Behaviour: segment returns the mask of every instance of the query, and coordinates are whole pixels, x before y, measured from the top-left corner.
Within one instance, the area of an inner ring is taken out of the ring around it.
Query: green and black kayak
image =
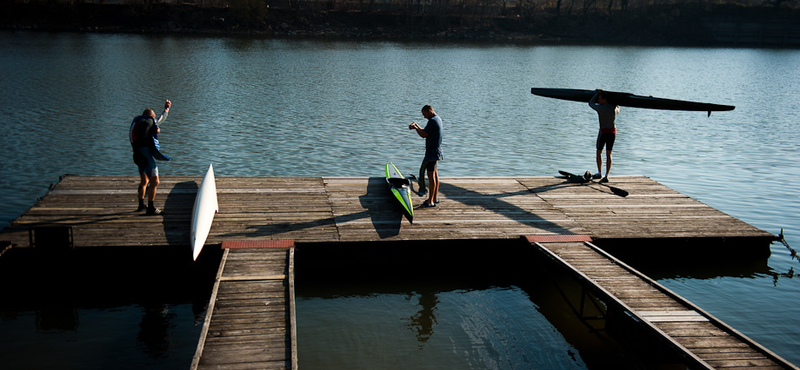
[[[394,166],[392,162],[387,161],[385,169],[386,179],[393,197],[397,200],[403,213],[410,223],[413,223],[413,207],[411,199],[411,181],[402,175],[398,169]]]
[[[630,93],[609,91],[604,91],[607,100],[616,105],[630,107],[652,109],[694,111],[707,111],[709,115],[713,111],[729,111],[735,109],[735,106],[660,98],[649,96],[634,95]],[[566,89],[556,88],[532,88],[531,93],[535,95],[551,98],[579,102],[589,102],[596,92],[595,90]]]

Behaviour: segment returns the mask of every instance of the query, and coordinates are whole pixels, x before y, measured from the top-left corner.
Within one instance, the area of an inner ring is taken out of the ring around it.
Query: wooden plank
[[[405,222],[393,202],[382,178],[295,177],[267,178],[230,177],[216,179],[221,206],[208,239],[208,244],[217,244],[227,240],[294,239],[305,242],[448,239],[511,239],[523,235],[587,234],[596,238],[745,237],[775,237],[642,176],[627,176],[619,179],[615,186],[624,187],[632,194],[625,198],[597,191],[600,185],[569,184],[557,177],[534,177],[442,178],[442,204],[435,209],[417,209],[414,226]],[[27,228],[45,225],[72,226],[76,247],[158,245],[183,246],[187,245],[190,214],[200,177],[174,177],[162,179],[157,204],[165,210],[164,217],[147,217],[136,211],[135,190],[139,178],[120,176],[67,176],[40,201],[0,233],[0,240],[9,240],[17,246],[28,246]]]
[[[582,271],[572,266],[569,260],[569,256],[561,256],[552,251],[550,248],[556,249],[562,251],[568,250],[575,251],[588,248],[597,255],[597,260],[608,259],[609,256],[599,252],[599,249],[591,248],[592,245],[588,242],[552,243],[547,244],[538,242],[533,244],[537,248],[548,257],[556,263],[562,266],[568,271],[578,278],[581,284],[587,285],[597,294],[600,299],[606,303],[631,314],[638,317],[636,313],[637,309],[629,305],[629,300],[624,301],[618,298],[606,290],[602,285],[602,281],[596,281]],[[691,361],[690,367],[703,368],[711,368],[703,359],[684,347],[679,342],[651,324],[645,321],[651,331],[657,335],[661,336],[671,347],[683,353],[686,359]],[[662,302],[653,302],[655,303],[645,305],[646,310],[655,310],[662,306]],[[633,274],[626,274],[631,281],[635,281],[641,278]],[[617,261],[612,261],[616,264],[622,264]],[[614,280],[618,277],[612,277]]]
[[[694,336],[698,335],[714,336],[719,335],[724,332],[722,329],[709,322],[705,323],[689,322],[662,322],[657,325],[666,332],[674,333],[673,336]]]
[[[224,248],[225,267],[220,270],[212,297],[213,309],[209,309],[204,327],[206,334],[198,348],[195,361],[197,369],[216,368],[295,368],[296,344],[293,346],[293,289],[293,248],[257,248],[253,249],[237,248]],[[230,245],[261,245],[265,243],[235,243]]]
[[[280,275],[257,275],[241,276],[237,277],[233,276],[228,276],[222,277],[221,281],[231,281],[254,280],[282,280],[286,279],[286,275],[282,274]]]
[[[290,361],[290,369],[295,370],[298,368],[298,351],[296,317],[296,300],[294,282],[294,248],[289,249],[288,266],[289,300],[289,320],[290,352],[291,356]]]
[[[699,322],[708,321],[708,319],[696,311],[692,310],[679,311],[671,310],[661,310],[657,311],[637,311],[638,314],[645,319],[651,322]]]
[[[192,370],[198,369],[203,352],[206,339],[207,338],[211,320],[211,312],[213,312],[215,303],[215,299],[213,299],[216,295],[219,289],[220,280],[229,250],[224,251],[217,273],[214,286],[212,290],[211,297],[207,309],[203,327],[201,330],[200,338],[190,368]]]
[[[547,247],[542,243],[534,243],[556,261],[571,270],[585,282],[593,285],[606,303],[616,305],[635,316],[645,321],[646,327],[672,344],[675,349],[697,362],[697,366],[712,368],[794,368],[791,364],[725,325],[674,293],[596,247],[587,243],[547,243]]]

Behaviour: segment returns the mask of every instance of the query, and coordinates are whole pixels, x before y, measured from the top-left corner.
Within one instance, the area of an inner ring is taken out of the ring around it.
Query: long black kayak
[[[604,94],[610,103],[621,106],[652,109],[695,111],[706,111],[710,113],[712,111],[729,111],[735,109],[735,106],[723,105],[707,103],[658,98],[650,96],[642,96],[629,93],[608,91],[604,90]],[[540,96],[558,99],[588,103],[595,94],[596,90],[565,89],[557,88],[532,88],[530,93]]]

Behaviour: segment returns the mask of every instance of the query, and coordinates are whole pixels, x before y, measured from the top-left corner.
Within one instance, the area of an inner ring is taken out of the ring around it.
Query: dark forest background
[[[800,47],[800,0],[710,1],[686,0],[320,0],[197,0],[193,1],[119,0],[73,1],[55,0],[2,0],[0,7],[0,28],[10,30],[158,33],[227,34],[272,37],[324,37],[331,38],[484,40],[541,43],[672,45],[731,45],[781,47]]]

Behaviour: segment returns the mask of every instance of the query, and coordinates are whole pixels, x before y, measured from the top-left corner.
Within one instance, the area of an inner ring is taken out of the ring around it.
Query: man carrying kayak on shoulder
[[[135,117],[131,125],[129,133],[129,139],[132,146],[134,163],[138,166],[141,180],[138,189],[139,211],[145,210],[148,215],[160,215],[163,211],[155,207],[154,202],[157,188],[159,184],[158,170],[155,159],[169,161],[170,159],[162,154],[159,149],[158,134],[160,130],[159,125],[166,120],[172,103],[166,99],[162,115],[157,120],[154,110],[149,108],[145,109],[141,116]],[[145,193],[149,201],[146,207],[144,203]]]
[[[620,107],[609,102],[606,98],[602,89],[597,89],[596,92],[589,102],[589,106],[597,112],[599,120],[599,131],[596,143],[596,160],[598,171],[594,176],[595,179],[601,179],[600,182],[608,182],[608,177],[612,163],[612,151],[615,140],[616,132],[615,120],[620,111]],[[604,145],[606,150],[606,169],[605,176],[602,178],[602,153]]]

